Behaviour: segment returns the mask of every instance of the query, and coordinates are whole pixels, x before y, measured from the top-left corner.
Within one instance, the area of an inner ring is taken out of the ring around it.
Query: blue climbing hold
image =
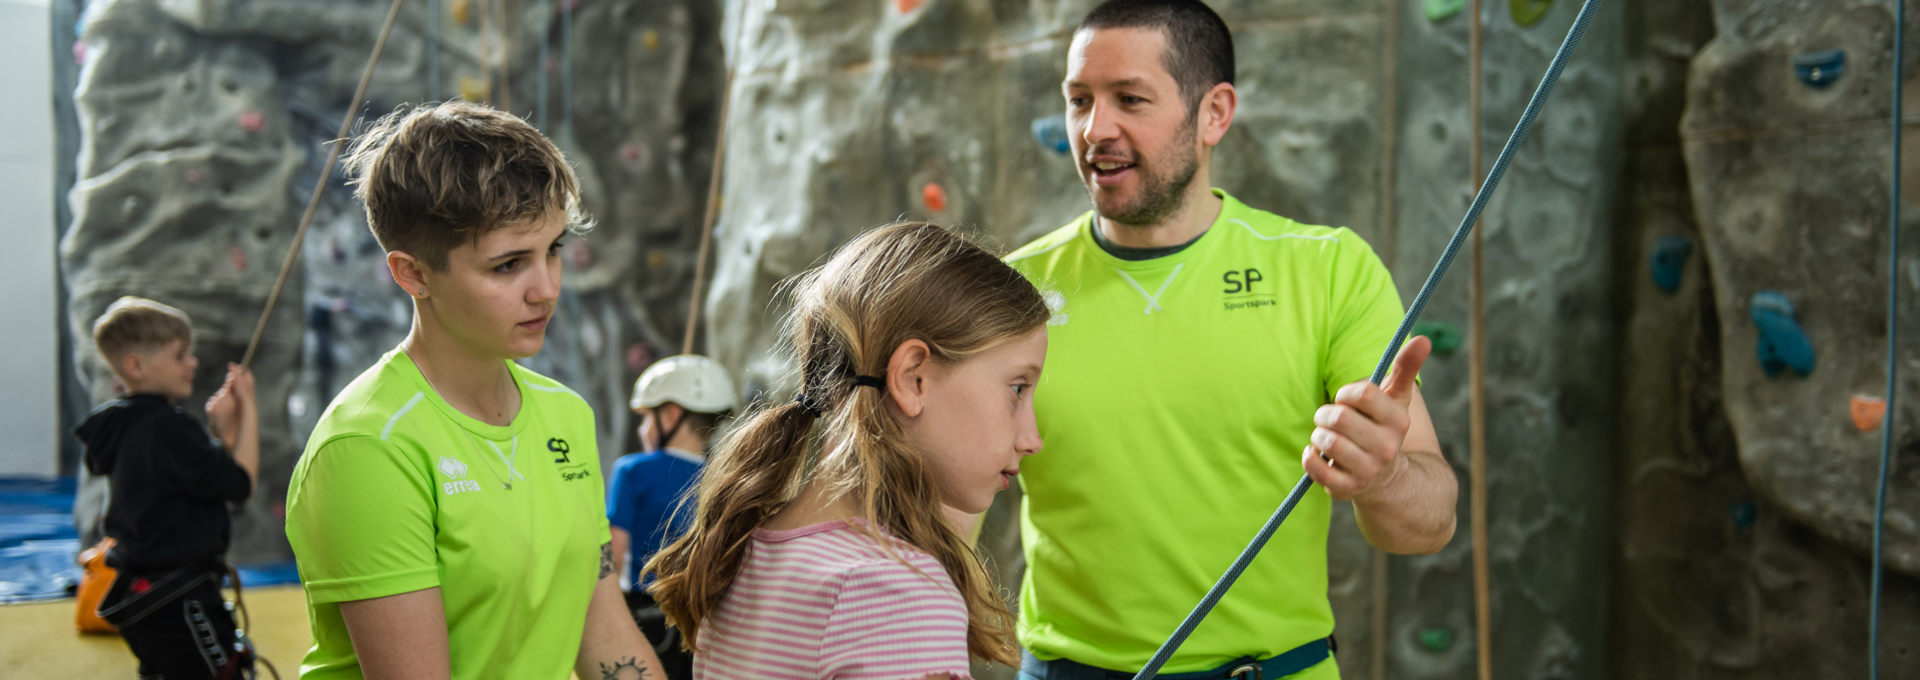
[[[1783,294],[1773,291],[1763,291],[1754,295],[1750,304],[1750,314],[1758,331],[1757,354],[1762,367],[1769,377],[1777,376],[1783,369],[1789,368],[1802,377],[1810,374],[1815,366],[1815,353],[1810,341],[1796,320],[1793,306]]]
[[[1653,247],[1651,261],[1651,273],[1653,282],[1662,292],[1673,293],[1677,291],[1682,280],[1684,265],[1694,246],[1687,238],[1673,236],[1659,238]]]
[[[1054,115],[1038,118],[1031,123],[1031,131],[1035,140],[1040,146],[1057,154],[1064,155],[1070,153],[1071,147],[1063,113]]]
[[[1729,514],[1736,529],[1746,529],[1752,525],[1757,518],[1757,506],[1750,500],[1729,505]]]
[[[1845,51],[1840,49],[1831,49],[1794,56],[1791,62],[1798,78],[1806,85],[1817,88],[1826,88],[1845,74]]]

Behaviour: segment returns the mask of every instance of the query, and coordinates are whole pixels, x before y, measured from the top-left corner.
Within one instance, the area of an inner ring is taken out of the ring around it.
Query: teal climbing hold
[[[1422,647],[1429,651],[1437,654],[1446,652],[1450,648],[1453,641],[1453,634],[1450,628],[1431,628],[1420,630],[1417,635],[1418,640]]]
[[[1464,334],[1457,326],[1441,321],[1419,321],[1414,326],[1412,333],[1417,336],[1427,336],[1433,344],[1433,352],[1440,356],[1448,356],[1455,352],[1464,341]]]
[[[1461,12],[1465,5],[1465,0],[1424,0],[1424,12],[1429,21],[1435,23],[1445,20]]]
[[[1729,513],[1734,526],[1738,529],[1747,529],[1757,520],[1757,505],[1750,500],[1729,505]]]
[[[1688,239],[1675,236],[1661,237],[1653,247],[1651,262],[1651,272],[1653,281],[1658,289],[1666,293],[1677,292],[1681,282],[1685,264],[1694,246]]]
[[[1050,116],[1034,119],[1031,124],[1031,132],[1034,139],[1041,147],[1060,155],[1065,155],[1071,152],[1070,140],[1067,132],[1064,114],[1057,114]]]
[[[1806,85],[1816,88],[1824,88],[1836,81],[1845,73],[1845,51],[1840,49],[1832,49],[1798,55],[1792,58],[1792,63],[1796,76]]]
[[[1808,337],[1797,321],[1793,305],[1783,294],[1773,291],[1763,291],[1754,295],[1750,304],[1750,315],[1758,331],[1757,352],[1762,368],[1769,377],[1777,376],[1783,369],[1789,369],[1801,376],[1809,375],[1815,366],[1815,352]]]

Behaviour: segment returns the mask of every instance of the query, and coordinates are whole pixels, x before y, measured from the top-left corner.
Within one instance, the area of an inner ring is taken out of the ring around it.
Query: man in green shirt
[[[1308,494],[1262,553],[1163,670],[1224,679],[1251,662],[1266,677],[1337,678],[1331,652],[1326,545],[1333,499],[1353,500],[1360,528],[1372,544],[1393,553],[1434,553],[1452,536],[1457,485],[1413,381],[1431,345],[1418,337],[1400,354],[1384,387],[1366,383],[1404,311],[1389,274],[1366,243],[1349,230],[1305,225],[1252,208],[1209,186],[1208,162],[1236,112],[1231,38],[1219,17],[1197,0],[1112,0],[1091,11],[1074,35],[1063,89],[1074,155],[1095,209],[1087,215],[1008,256],[1054,304],[1047,385],[1034,393],[1046,454],[1023,463],[1025,575],[1018,636],[1028,652],[1022,679],[1132,677],[1201,598],[1304,473],[1325,489]]]
[[[287,532],[301,572],[315,645],[304,658],[300,675],[311,680],[476,680],[480,678],[634,680],[658,674],[659,664],[625,607],[613,565],[592,410],[576,393],[513,362],[539,352],[559,294],[562,239],[586,228],[570,167],[554,145],[519,118],[475,104],[451,102],[388,115],[362,136],[346,159],[395,282],[413,298],[415,312],[409,337],[340,393],[322,416],[289,486]]]

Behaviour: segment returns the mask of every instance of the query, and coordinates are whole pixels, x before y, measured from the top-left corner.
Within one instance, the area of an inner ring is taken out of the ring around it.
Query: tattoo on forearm
[[[613,566],[614,562],[611,542],[603,544],[600,548],[601,552],[599,574],[598,578],[602,579],[606,578],[614,572]]]
[[[610,665],[600,662],[601,680],[645,680],[649,675],[647,668],[640,663],[637,658],[629,657]]]

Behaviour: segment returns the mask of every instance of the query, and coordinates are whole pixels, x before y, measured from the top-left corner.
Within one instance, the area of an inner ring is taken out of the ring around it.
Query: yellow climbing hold
[[[1541,21],[1549,11],[1554,0],[1509,0],[1511,14],[1516,23],[1523,27],[1531,26]]]
[[[450,5],[450,15],[454,22],[458,24],[464,25],[470,22],[472,5],[471,0],[454,0]]]
[[[660,42],[660,38],[658,32],[654,30],[646,30],[642,36],[642,41],[645,48],[649,51],[653,51],[658,49]]]
[[[484,102],[489,100],[490,92],[490,84],[473,77],[462,75],[459,80],[459,88],[462,98],[470,102]]]

